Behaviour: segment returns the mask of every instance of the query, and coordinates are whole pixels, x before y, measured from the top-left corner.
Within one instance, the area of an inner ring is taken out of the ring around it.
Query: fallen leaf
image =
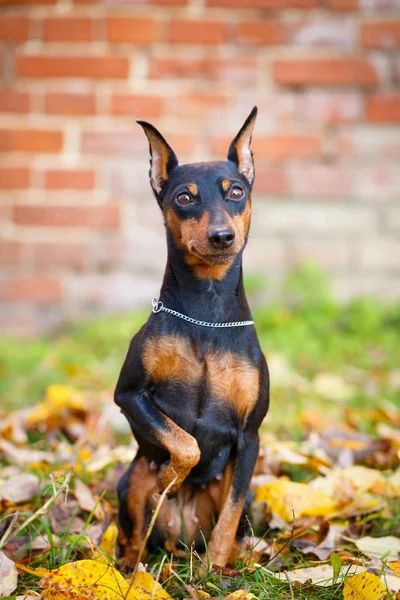
[[[18,574],[16,566],[13,561],[8,558],[1,550],[0,552],[0,597],[9,596],[16,589],[17,585]]]
[[[397,561],[396,561],[388,563],[388,566],[396,575],[400,577],[400,560],[399,560]]]
[[[386,588],[377,576],[368,572],[364,572],[345,579],[343,593],[344,600],[383,600],[386,596]]]
[[[2,499],[14,503],[24,502],[29,500],[38,494],[39,490],[39,481],[37,477],[32,474],[19,474],[6,480],[0,490],[0,500]]]
[[[74,494],[76,498],[81,509],[90,513],[94,511],[94,516],[98,519],[104,518],[104,514],[101,506],[99,500],[94,497],[89,487],[83,482],[82,482],[78,477],[75,481],[75,485]]]
[[[67,564],[55,570],[49,570],[42,568],[33,568],[18,564],[17,567],[29,573],[41,577],[40,586],[46,590],[42,594],[43,598],[50,600],[64,600],[77,597],[77,590],[79,590],[79,596],[88,600],[147,600],[152,597],[162,600],[171,600],[170,596],[162,587],[148,572],[137,571],[129,583],[125,579],[118,571],[109,565],[105,565],[91,560],[82,560]]]
[[[271,510],[287,522],[293,521],[293,511],[296,518],[303,515],[325,516],[335,512],[336,506],[332,499],[327,495],[311,489],[308,484],[292,482],[285,479],[280,479],[259,487],[256,494],[256,501],[262,501],[267,502]]]
[[[342,580],[350,573],[358,573],[366,571],[366,567],[362,567],[357,565],[345,566],[341,568],[340,573],[334,572],[332,565],[327,564],[314,567],[309,567],[297,569],[283,573],[275,573],[274,577],[287,582],[286,574],[289,577],[290,581],[296,581],[303,583],[310,580],[315,585],[326,587],[333,585],[333,583]]]
[[[107,529],[102,536],[101,541],[99,545],[97,550],[93,553],[93,560],[105,564],[109,564],[115,557],[115,545],[117,540],[118,534],[118,528],[116,524],[112,523]]]
[[[352,540],[352,541],[362,553],[370,557],[384,558],[391,561],[398,559],[400,551],[400,539],[393,536],[388,536],[379,538],[375,538],[368,536],[367,537]]]
[[[157,582],[153,578],[149,573],[140,570],[139,569],[129,583],[129,591],[126,597],[126,600],[146,600],[150,598],[153,598],[157,600],[172,600],[171,597],[165,589]]]
[[[250,592],[241,589],[233,592],[228,596],[226,596],[224,600],[258,600],[256,596]]]
[[[122,575],[112,567],[97,563],[91,560],[82,560],[67,564],[55,570],[49,570],[42,568],[31,568],[24,565],[16,565],[21,569],[29,573],[41,577],[40,586],[46,590],[42,593],[42,597],[51,600],[64,600],[77,597],[77,590],[79,590],[79,596],[88,600],[122,600],[126,595],[128,591],[128,584]]]
[[[34,407],[29,413],[26,418],[25,423],[28,428],[38,427],[43,429],[43,427],[52,428],[65,425],[67,418],[73,415],[81,417],[85,415],[87,407],[84,395],[72,386],[63,384],[54,384],[47,387],[45,400]]]
[[[51,453],[37,450],[20,448],[5,440],[0,439],[0,449],[7,461],[8,461],[12,464],[23,464],[32,465],[33,463],[46,462],[50,463],[54,461],[54,457]]]

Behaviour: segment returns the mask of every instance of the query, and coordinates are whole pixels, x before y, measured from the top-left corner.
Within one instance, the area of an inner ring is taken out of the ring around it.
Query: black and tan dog
[[[165,221],[168,247],[168,259],[160,296],[149,319],[132,340],[115,392],[115,400],[127,418],[139,446],[138,454],[118,484],[120,540],[126,565],[134,566],[148,524],[161,492],[175,480],[169,491],[172,495],[163,504],[148,543],[150,549],[194,543],[200,552],[207,540],[209,558],[215,565],[226,566],[243,512],[259,448],[258,429],[268,409],[269,397],[269,380],[267,366],[257,338],[244,292],[242,272],[242,255],[249,232],[254,167],[250,143],[257,112],[255,107],[230,146],[227,161],[179,165],[176,155],[158,131],[148,123],[140,122],[149,141],[151,157],[150,182]],[[194,322],[165,311],[163,306],[191,318]]]

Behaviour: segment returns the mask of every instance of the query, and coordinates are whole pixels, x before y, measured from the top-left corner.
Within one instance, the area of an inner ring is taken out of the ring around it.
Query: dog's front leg
[[[134,432],[151,442],[164,448],[170,453],[171,460],[159,473],[157,477],[157,483],[161,492],[176,479],[169,491],[170,495],[177,491],[191,470],[200,461],[200,452],[198,444],[195,438],[181,428],[173,421],[159,410],[154,405],[150,394],[145,391],[139,392],[133,392],[122,391],[117,388],[115,395],[115,400],[128,419]]]
[[[243,508],[258,454],[259,446],[259,440],[258,435],[244,432],[239,441],[236,453],[227,467],[224,476],[225,481],[223,502],[219,516],[208,545],[208,555],[211,562],[221,567],[226,566],[235,538]]]

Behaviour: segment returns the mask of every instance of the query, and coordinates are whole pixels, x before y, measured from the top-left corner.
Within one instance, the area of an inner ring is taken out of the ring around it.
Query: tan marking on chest
[[[239,416],[243,418],[247,417],[255,405],[258,399],[259,389],[259,371],[255,366],[241,356],[228,352],[211,352],[206,358],[208,381],[212,395],[226,402],[231,405]]]
[[[202,378],[204,368],[202,361],[197,357],[193,348],[189,341],[183,337],[170,335],[172,336],[162,336],[154,338],[150,338],[145,341],[142,359],[144,367],[148,375],[155,381],[179,381],[185,383],[196,383]]]

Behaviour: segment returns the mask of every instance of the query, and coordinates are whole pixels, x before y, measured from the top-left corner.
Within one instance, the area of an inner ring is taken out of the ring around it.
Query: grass
[[[261,435],[300,440],[304,437],[304,425],[299,416],[306,409],[322,410],[322,419],[351,418],[356,421],[358,429],[374,434],[380,424],[377,409],[395,411],[400,407],[400,373],[398,363],[400,352],[400,303],[385,305],[372,298],[359,298],[342,305],[333,300],[327,280],[316,267],[308,265],[288,277],[273,304],[255,308],[253,314],[261,344],[269,360],[272,384],[271,410]],[[0,406],[4,412],[33,404],[43,399],[47,386],[53,383],[69,383],[95,397],[99,392],[111,395],[131,338],[147,317],[148,309],[134,314],[95,319],[85,323],[73,324],[57,335],[30,340],[0,339]],[[165,580],[168,592],[175,598],[189,597],[188,588],[207,592],[212,596],[223,597],[237,589],[248,589],[260,599],[336,600],[343,597],[343,584],[339,584],[326,588],[306,584],[299,586],[278,581],[268,572],[268,565],[251,569],[243,561],[235,565],[235,573],[228,575],[215,573],[193,576],[188,559],[173,564],[173,571]],[[22,555],[35,538],[44,532],[52,543],[49,550],[36,557],[32,564],[53,568],[86,556],[85,531],[91,525],[93,515],[89,515],[81,532],[77,534],[70,531],[71,521],[55,543],[48,515],[34,522],[22,532],[27,544],[19,550]],[[370,523],[364,523],[367,535],[400,535],[400,510],[394,506]],[[287,473],[293,481],[308,481],[312,475],[306,468],[288,464]],[[293,547],[289,555],[282,556],[287,568],[311,564]],[[168,564],[170,559],[164,552],[149,560],[152,574],[158,573],[161,563]],[[322,398],[318,386],[321,382],[321,373],[330,376],[332,391]],[[39,508],[52,492],[50,487],[26,510],[26,517]],[[260,291],[260,281],[254,278],[246,281],[249,295]],[[29,575],[23,581],[23,590],[34,589],[38,581]],[[31,431],[28,442],[42,448],[42,436]],[[107,493],[107,500],[116,507],[115,495]],[[47,474],[37,471],[39,479],[48,481]],[[89,484],[91,480],[82,472],[80,477]],[[363,530],[359,522],[360,537]]]

